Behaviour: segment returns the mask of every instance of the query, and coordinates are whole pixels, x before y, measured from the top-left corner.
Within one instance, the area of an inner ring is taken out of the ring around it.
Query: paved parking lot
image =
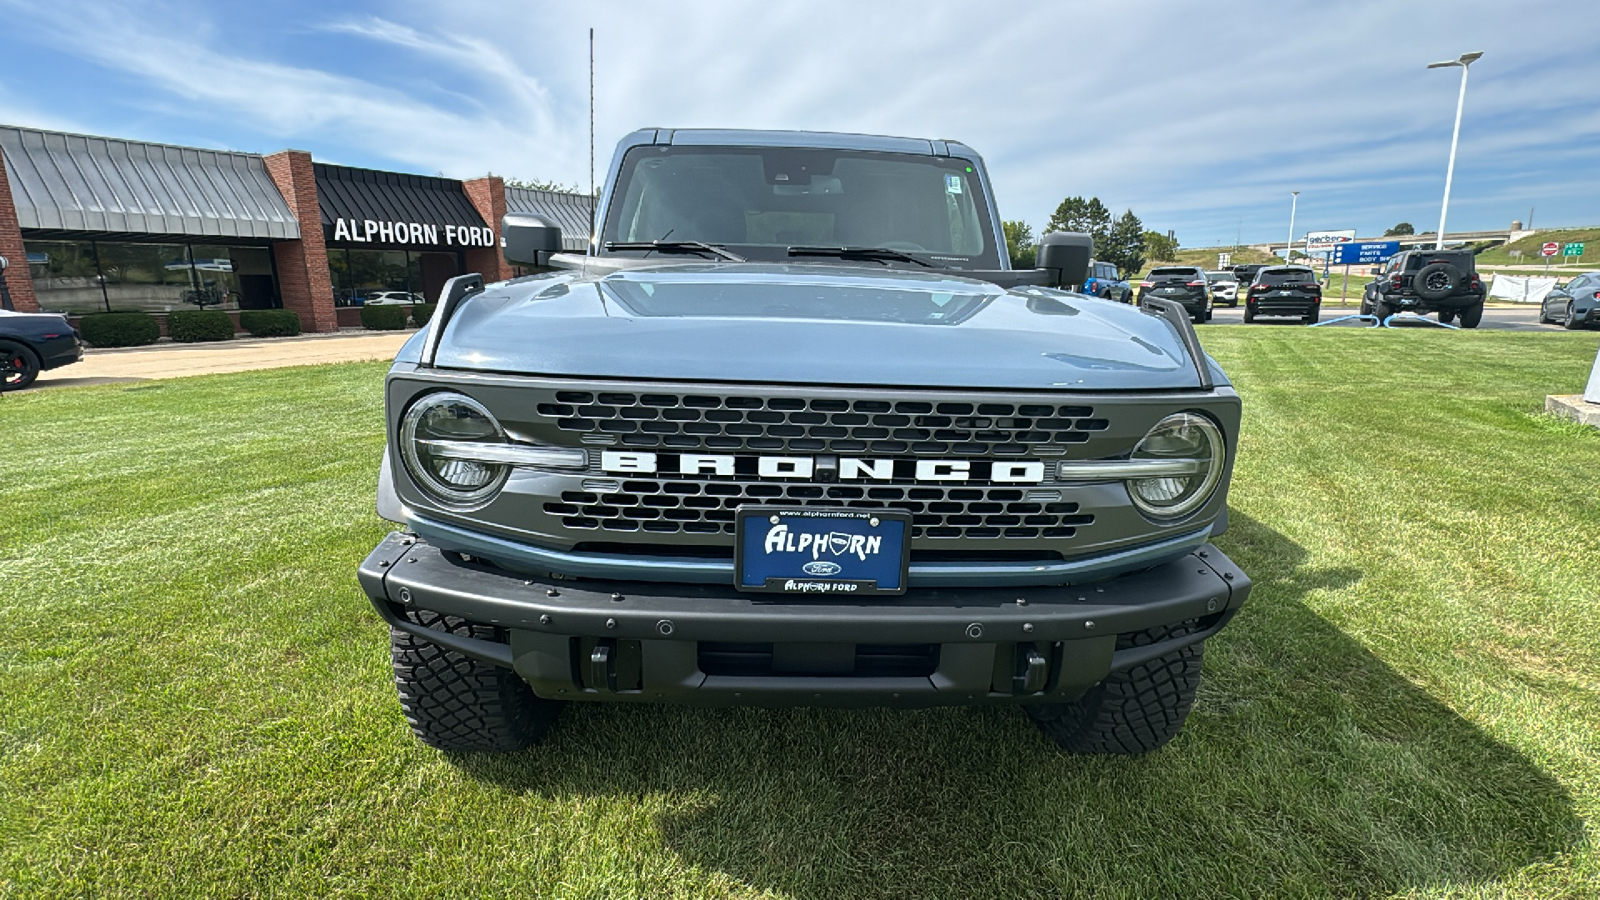
[[[39,374],[37,388],[129,382],[151,379],[363,360],[392,358],[414,331],[407,330],[395,332],[371,332],[359,331],[267,339],[239,339],[227,342],[186,344],[164,343],[147,347],[89,350],[81,362]]]
[[[1526,307],[1506,308],[1486,308],[1479,329],[1525,331],[1563,331],[1560,325],[1538,325],[1538,306],[1530,304]],[[1217,324],[1240,324],[1243,320],[1243,306],[1237,308],[1215,307],[1212,323]],[[1322,319],[1326,321],[1345,315],[1353,315],[1359,312],[1358,306],[1341,307],[1336,305],[1324,305]],[[1283,318],[1264,318],[1257,321],[1261,324],[1299,325],[1299,320]]]

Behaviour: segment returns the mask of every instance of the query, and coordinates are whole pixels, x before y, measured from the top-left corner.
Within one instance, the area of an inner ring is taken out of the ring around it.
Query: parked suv
[[[1178,305],[1151,298],[1133,308],[1062,289],[1084,283],[1092,251],[1087,235],[1045,234],[1034,270],[1012,270],[982,158],[958,142],[841,134],[647,129],[623,138],[600,197],[597,240],[587,255],[565,254],[559,226],[532,214],[507,214],[500,234],[508,261],[555,270],[487,286],[478,274],[452,278],[429,325],[402,348],[385,381],[387,448],[378,476],[378,513],[399,525],[360,565],[359,581],[390,630],[394,677],[404,714],[421,741],[446,750],[516,750],[538,741],[567,701],[843,706],[1022,705],[1058,745],[1075,752],[1144,753],[1179,731],[1197,693],[1204,644],[1245,601],[1251,582],[1210,540],[1225,529],[1241,402]]]
[[[1198,267],[1161,267],[1154,269],[1140,282],[1138,300],[1142,303],[1147,296],[1179,303],[1196,324],[1209,321],[1212,316],[1212,302],[1209,284],[1204,270]]]
[[[1439,321],[1448,324],[1458,317],[1462,328],[1476,328],[1480,323],[1484,306],[1485,291],[1475,267],[1475,256],[1472,250],[1433,250],[1416,249],[1403,251],[1390,259],[1375,280],[1366,286],[1360,312],[1384,319],[1397,312],[1437,313]]]
[[[1226,305],[1230,307],[1236,307],[1238,303],[1238,294],[1241,284],[1231,272],[1225,271],[1207,271],[1205,274],[1212,293],[1213,305]]]
[[[1088,278],[1083,288],[1083,293],[1107,299],[1117,300],[1121,302],[1131,302],[1133,292],[1130,284],[1121,278],[1116,265],[1108,262],[1092,261]]]
[[[1307,324],[1314,324],[1320,319],[1321,288],[1317,274],[1310,268],[1302,266],[1282,266],[1261,269],[1248,289],[1243,321],[1250,324],[1259,316],[1293,316],[1301,319]]]

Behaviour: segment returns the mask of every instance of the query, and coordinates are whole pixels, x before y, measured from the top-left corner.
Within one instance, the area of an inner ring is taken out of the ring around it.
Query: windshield
[[[1231,281],[1235,280],[1231,273],[1223,272],[1206,272],[1206,279],[1211,282]]]
[[[1305,269],[1276,269],[1263,271],[1257,276],[1257,281],[1262,284],[1271,285],[1298,283],[1315,283],[1318,279],[1312,271]]]
[[[1186,280],[1196,279],[1196,270],[1188,268],[1155,268],[1148,274],[1151,279],[1169,279],[1180,278]]]
[[[722,246],[752,260],[789,260],[789,246],[872,247],[908,251],[948,268],[998,269],[1002,263],[993,244],[984,189],[970,161],[946,157],[833,149],[647,146],[630,149],[623,160],[601,235],[602,244],[642,241],[699,241]],[[906,265],[905,261],[850,259],[847,265]],[[830,258],[809,256],[805,262],[830,262]],[[642,255],[647,250],[628,250],[628,255]]]

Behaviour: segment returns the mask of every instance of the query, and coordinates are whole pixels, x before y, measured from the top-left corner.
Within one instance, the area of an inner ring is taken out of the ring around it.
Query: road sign
[[[1308,232],[1305,239],[1305,252],[1309,255],[1313,254],[1327,256],[1335,246],[1354,241],[1356,233],[1353,229],[1334,231]]]
[[[1576,256],[1580,257],[1584,254],[1585,244],[1581,242],[1570,242],[1563,245],[1560,256]]]
[[[1399,241],[1382,241],[1380,242],[1341,243],[1332,247],[1332,264],[1368,264],[1382,262],[1399,252]]]
[[[1225,269],[1231,264],[1231,254],[1226,252],[1219,252],[1217,266],[1218,269]]]
[[[1551,257],[1556,256],[1561,246],[1555,242],[1547,242],[1542,245],[1541,251],[1541,255],[1545,257]]]

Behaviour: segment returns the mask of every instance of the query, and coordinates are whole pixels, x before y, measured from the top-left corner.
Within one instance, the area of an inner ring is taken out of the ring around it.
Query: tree
[[[1143,267],[1145,260],[1146,242],[1141,221],[1129,209],[1110,226],[1105,249],[1097,249],[1097,258],[1114,263],[1125,277],[1137,272]]]
[[[1384,232],[1384,236],[1410,235],[1414,235],[1415,231],[1413,225],[1408,222],[1401,222]]]
[[[1142,235],[1146,249],[1151,259],[1158,261],[1174,261],[1179,244],[1177,240],[1155,231],[1145,231]]]
[[[1034,269],[1037,250],[1037,242],[1030,226],[1022,221],[1003,221],[1002,224],[1012,269]]]
[[[569,186],[558,182],[541,180],[524,180],[512,178],[503,178],[506,187],[552,192],[581,194],[586,193],[576,184]]]
[[[1088,233],[1098,248],[1107,245],[1111,224],[1111,217],[1108,210],[1096,196],[1087,200],[1079,196],[1065,198],[1058,206],[1045,226],[1044,233],[1059,231]]]

